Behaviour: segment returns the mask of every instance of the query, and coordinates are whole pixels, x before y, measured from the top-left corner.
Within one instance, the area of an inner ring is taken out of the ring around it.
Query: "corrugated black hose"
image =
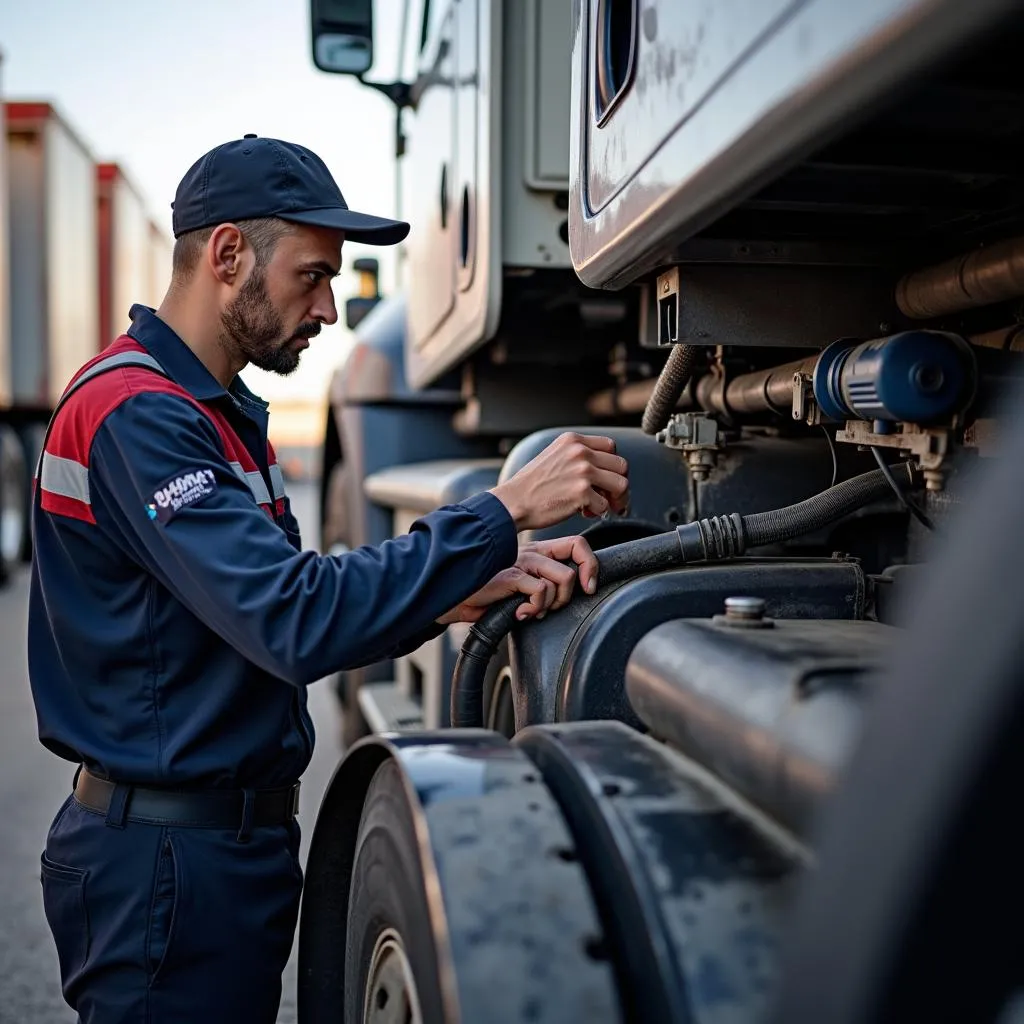
[[[699,351],[695,346],[675,344],[664,365],[646,405],[642,419],[641,427],[646,434],[655,435],[666,426],[692,375]]]
[[[684,524],[668,532],[615,545],[597,551],[599,586],[695,562],[717,561],[741,555],[749,548],[775,544],[811,533],[866,505],[891,494],[890,483],[879,469],[842,482],[808,499],[782,509],[743,516],[736,514],[707,518]],[[499,644],[516,622],[516,610],[526,599],[525,595],[515,595],[495,604],[470,630],[456,662],[451,685],[451,723],[453,727],[483,727],[483,684],[488,664]],[[894,471],[912,483],[909,464]]]

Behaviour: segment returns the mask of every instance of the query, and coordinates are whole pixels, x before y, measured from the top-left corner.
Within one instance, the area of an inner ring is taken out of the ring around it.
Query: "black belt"
[[[80,805],[97,813],[111,816],[112,803],[117,818],[145,823],[184,827],[248,830],[257,827],[283,824],[294,818],[298,811],[300,783],[278,789],[181,791],[145,788],[128,784],[120,784],[94,776],[83,767],[78,772],[73,794]],[[115,794],[118,802],[123,801],[123,806],[116,806]]]

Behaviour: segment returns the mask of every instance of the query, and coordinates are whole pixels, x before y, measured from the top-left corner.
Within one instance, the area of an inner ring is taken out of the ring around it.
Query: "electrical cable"
[[[832,462],[832,477],[829,487],[836,485],[838,474],[838,465],[837,452],[834,440],[825,426],[821,424],[821,428],[829,445]]]
[[[924,526],[929,530],[934,530],[934,525],[927,515],[905,496],[892,474],[891,469],[882,456],[881,449],[877,446],[871,446],[871,450],[881,471],[902,505]]]

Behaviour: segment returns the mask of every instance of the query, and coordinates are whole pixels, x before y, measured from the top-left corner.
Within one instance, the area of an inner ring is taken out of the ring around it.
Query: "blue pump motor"
[[[885,422],[902,422],[922,425],[942,421],[967,408],[975,395],[976,363],[970,344],[958,334],[937,331],[911,330],[862,343],[854,339],[837,340],[822,352],[813,370],[813,394],[822,414],[830,420],[858,419]]]

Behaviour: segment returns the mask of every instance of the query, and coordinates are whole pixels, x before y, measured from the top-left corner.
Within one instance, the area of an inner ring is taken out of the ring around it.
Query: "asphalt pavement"
[[[0,1024],[74,1024],[76,1016],[62,1000],[55,949],[43,915],[39,874],[39,858],[51,820],[68,792],[75,767],[51,755],[38,743],[35,717],[28,684],[25,643],[27,623],[28,570],[24,570],[0,594]],[[310,687],[309,702],[317,733],[317,744],[312,763],[303,779],[300,820],[303,831],[303,860],[322,795],[340,757],[338,717],[332,688],[324,680]],[[307,545],[315,542],[316,489],[311,483],[292,483],[287,487]],[[278,1024],[296,1024],[295,1003],[296,956],[294,951],[284,977],[284,991]]]

